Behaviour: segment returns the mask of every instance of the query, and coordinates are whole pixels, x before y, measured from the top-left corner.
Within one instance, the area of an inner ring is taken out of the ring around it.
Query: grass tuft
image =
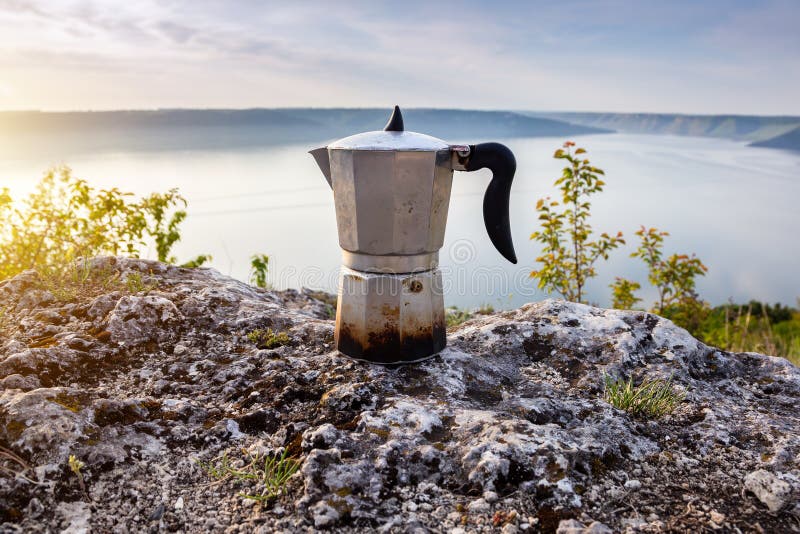
[[[467,321],[475,316],[469,311],[464,309],[460,309],[456,307],[450,307],[445,310],[445,317],[446,327],[450,329],[454,328]]]
[[[125,278],[125,287],[129,293],[135,294],[142,292],[148,292],[157,288],[158,284],[153,281],[145,281],[141,272],[129,272]]]
[[[71,302],[81,298],[90,298],[125,287],[120,283],[119,272],[111,268],[93,268],[90,260],[84,259],[79,259],[64,266],[52,267],[43,267],[39,269],[39,287],[50,292],[58,302]]]
[[[251,342],[255,344],[258,349],[270,349],[289,344],[291,340],[286,332],[275,332],[270,328],[264,329],[256,329],[246,334],[246,338]]]
[[[605,383],[604,400],[612,405],[629,413],[634,416],[657,418],[673,412],[683,400],[683,395],[673,390],[672,379],[666,380],[659,379],[653,380],[646,380],[638,386],[634,386],[632,377],[627,380],[615,379],[605,374]]]
[[[480,315],[490,315],[496,312],[493,306],[489,304],[484,304],[473,310],[464,309],[453,306],[446,308],[445,313],[445,318],[446,326],[449,330],[455,328],[463,323]]]
[[[257,493],[238,493],[241,497],[259,502],[264,502],[274,498],[281,494],[288,481],[300,468],[301,460],[287,456],[289,451],[284,451],[281,455],[253,456],[248,464],[241,468],[236,468],[226,453],[208,463],[198,462],[199,466],[204,470],[209,477],[218,481],[233,480],[243,483],[255,483],[261,490]]]

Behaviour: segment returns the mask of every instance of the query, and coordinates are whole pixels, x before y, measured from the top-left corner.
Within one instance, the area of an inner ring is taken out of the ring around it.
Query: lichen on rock
[[[104,531],[161,529],[191,531],[365,531],[562,532],[747,530],[788,531],[798,528],[800,477],[800,371],[784,359],[750,353],[734,355],[703,344],[669,321],[648,313],[607,310],[552,299],[467,321],[450,333],[446,350],[420,365],[381,367],[353,361],[334,352],[329,306],[307,291],[264,291],[205,269],[185,269],[142,260],[98,258],[92,268],[116,270],[121,281],[135,275],[149,280],[139,293],[119,288],[62,303],[36,287],[37,274],[30,271],[0,284],[0,305],[5,311],[0,356],[0,531],[79,529]],[[668,378],[683,400],[674,412],[656,419],[631,416],[603,399],[605,376],[637,381]],[[256,458],[277,458],[284,454],[303,462],[277,496],[257,502],[242,496],[264,490],[255,479],[210,476],[214,468],[242,469]],[[257,329],[285,332],[289,342],[260,350],[246,335]],[[71,454],[84,463],[85,495],[66,462]]]

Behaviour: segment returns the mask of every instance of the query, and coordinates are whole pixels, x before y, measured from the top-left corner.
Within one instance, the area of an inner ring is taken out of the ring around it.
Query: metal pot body
[[[453,175],[450,150],[428,151],[396,151],[329,149],[331,184],[333,190],[340,247],[345,251],[345,264],[363,271],[390,272],[409,272],[432,267],[433,257],[443,245]],[[372,265],[369,256],[407,256],[419,258],[375,260]]]

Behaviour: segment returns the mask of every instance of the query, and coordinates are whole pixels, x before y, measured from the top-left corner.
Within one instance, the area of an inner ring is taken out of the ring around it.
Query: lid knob
[[[399,106],[396,105],[390,118],[383,131],[393,131],[400,132],[404,131],[404,127],[403,118]]]

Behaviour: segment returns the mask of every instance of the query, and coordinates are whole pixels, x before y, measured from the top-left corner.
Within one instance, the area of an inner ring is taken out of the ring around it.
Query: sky
[[[0,110],[84,110],[182,108],[317,107],[384,107],[395,103],[408,107],[727,114],[800,114],[800,0],[672,0],[448,1],[282,2],[239,0],[135,0],[121,1],[0,0]]]

